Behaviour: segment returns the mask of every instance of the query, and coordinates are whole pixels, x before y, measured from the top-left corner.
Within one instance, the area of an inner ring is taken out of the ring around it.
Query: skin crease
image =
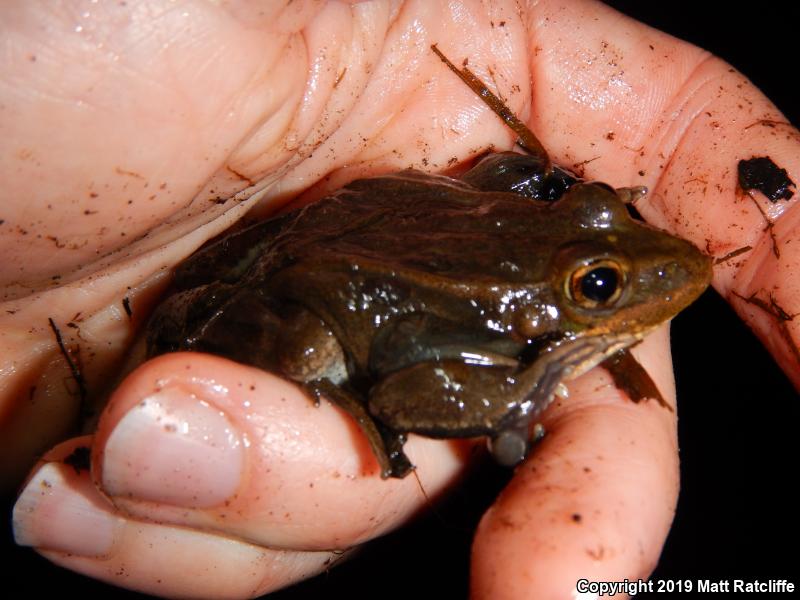
[[[19,430],[23,382],[65,404],[64,392],[46,382],[65,378],[46,318],[64,324],[82,310],[81,335],[96,356],[82,349],[89,383],[121,353],[132,333],[119,302],[130,293],[137,316],[161,281],[158,276],[257,202],[272,208],[302,190],[308,200],[357,176],[414,166],[440,172],[452,157],[465,161],[490,145],[509,149],[514,138],[427,50],[434,41],[457,62],[468,56],[473,70],[505,91],[510,106],[530,124],[558,164],[587,163],[584,174],[618,185],[646,184],[653,192],[640,210],[650,221],[687,237],[719,257],[747,244],[754,250],[718,266],[713,283],[724,296],[771,293],[788,314],[798,313],[797,281],[789,279],[798,251],[784,242],[798,217],[793,202],[767,205],[781,252],[776,258],[755,205],[737,198],[731,166],[741,157],[768,154],[797,181],[797,133],[768,138],[753,122],[785,119],[742,76],[702,51],[632,22],[598,3],[538,2],[521,8],[500,1],[490,9],[464,2],[447,9],[437,3],[318,6],[299,2],[280,16],[255,14],[244,6],[184,2],[180,9],[143,11],[133,3],[101,15],[88,3],[66,3],[58,14],[23,2],[3,4],[2,27],[13,32],[17,51],[0,82],[4,117],[0,167],[7,185],[2,228],[6,301],[2,325],[3,387],[1,432]],[[120,511],[107,529],[114,542],[102,561],[43,549],[53,561],[98,578],[153,594],[173,596],[250,597],[324,569],[332,548],[345,548],[399,525],[425,503],[414,480],[379,481],[368,452],[343,414],[324,403],[319,410],[270,375],[210,357],[174,355],[144,364],[118,388],[94,438],[94,478]],[[654,566],[672,517],[678,484],[674,415],[650,403],[637,407],[623,400],[599,371],[571,385],[571,397],[547,413],[548,438],[485,517],[475,538],[471,586],[474,598],[567,598],[578,577],[604,581],[646,576]],[[179,510],[136,489],[138,500],[122,492],[153,459],[158,446],[122,445],[132,469],[107,469],[109,442],[121,418],[170,377],[226,414],[245,449],[241,482],[229,498],[196,499]],[[85,473],[49,464],[63,479],[25,520],[24,534],[52,548],[53,511],[78,498],[90,499],[91,511],[69,515],[74,522],[112,511]],[[427,493],[434,494],[455,481],[465,455],[463,446],[414,438],[408,446]],[[795,359],[762,310],[734,301],[796,383],[800,377]],[[664,331],[641,346],[645,363],[670,402],[674,401]],[[248,188],[269,190],[250,202],[209,202]],[[31,22],[53,23],[48,39]],[[258,395],[238,396],[240,384],[260,390]],[[21,452],[15,463],[27,470],[31,461]],[[70,447],[60,447],[49,460],[68,455]],[[274,419],[292,426],[270,432]],[[135,243],[129,240],[171,221]]]

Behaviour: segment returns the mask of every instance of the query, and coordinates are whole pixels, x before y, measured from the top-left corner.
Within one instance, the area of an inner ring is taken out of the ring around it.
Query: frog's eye
[[[624,271],[618,262],[607,259],[601,259],[581,266],[572,273],[567,282],[567,294],[571,300],[586,308],[593,308],[611,304],[620,297],[624,283]]]

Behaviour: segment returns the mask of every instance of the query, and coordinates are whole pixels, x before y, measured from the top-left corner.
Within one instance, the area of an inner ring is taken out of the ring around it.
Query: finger
[[[472,597],[509,599],[572,597],[578,580],[617,581],[646,577],[654,568],[673,518],[679,484],[675,414],[651,400],[635,405],[614,387],[607,373],[597,368],[570,385],[570,399],[557,401],[546,414],[546,436],[482,520],[474,542],[472,562]],[[637,355],[645,363],[669,404],[675,405],[666,327],[646,339]]]
[[[94,474],[97,484],[118,508],[139,518],[215,532],[268,547],[310,550],[344,549],[385,532],[408,520],[427,500],[455,479],[467,458],[460,444],[413,438],[405,445],[419,477],[381,480],[379,467],[363,434],[348,415],[324,400],[318,407],[295,386],[271,374],[209,355],[176,353],[150,360],[128,377],[113,396],[100,422],[93,449]]]
[[[226,537],[184,528],[138,521],[120,515],[92,483],[88,469],[62,462],[78,449],[92,444],[91,437],[85,437],[66,442],[50,452],[31,477],[16,504],[13,516],[15,537],[18,544],[35,547],[40,553],[56,564],[101,580],[162,597],[221,598],[245,598],[258,596],[319,573],[341,557],[339,553],[329,551],[305,552],[271,550]]]
[[[756,331],[796,385],[800,385],[800,323],[791,316],[800,313],[800,283],[795,276],[800,258],[800,250],[790,242],[799,220],[796,195],[790,200],[769,201],[760,193],[745,194],[738,187],[738,162],[753,157],[770,157],[794,182],[800,181],[800,135],[770,101],[741,73],[700,49],[638,23],[597,2],[565,3],[551,0],[538,3],[530,13],[529,44],[533,77],[533,126],[559,163],[579,167],[588,177],[601,177],[615,185],[645,184],[650,190],[649,197],[636,206],[649,221],[689,239],[718,259],[713,284]]]

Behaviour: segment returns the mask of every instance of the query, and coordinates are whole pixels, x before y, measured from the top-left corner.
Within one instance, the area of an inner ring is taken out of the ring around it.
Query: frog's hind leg
[[[434,44],[430,49],[518,136],[517,144],[528,153],[513,159],[514,154],[510,152],[487,155],[462,179],[482,190],[510,191],[536,200],[553,201],[561,197],[565,191],[578,180],[575,174],[553,165],[545,148],[528,126],[521,120],[466,66],[459,70]]]
[[[323,396],[336,404],[353,417],[366,437],[381,468],[381,477],[385,479],[389,477],[403,478],[414,468],[402,449],[406,439],[405,435],[394,431],[377,422],[368,412],[365,403],[353,393],[336,385],[327,379],[317,380],[303,384],[316,400]]]
[[[281,327],[281,319],[252,290],[218,282],[213,283],[175,293],[160,305],[151,317],[147,332],[147,358],[170,352],[183,351],[205,352],[270,371],[276,371],[274,358],[277,353],[276,339]]]
[[[631,187],[622,187],[615,190],[619,198],[626,204],[634,204],[639,200],[645,197],[648,192],[648,188],[645,186],[633,186]]]
[[[278,345],[280,369],[284,375],[304,386],[318,404],[321,395],[338,405],[353,417],[368,440],[381,468],[381,477],[403,478],[413,467],[402,449],[406,436],[397,433],[376,422],[368,413],[365,402],[351,386],[343,387],[348,381],[345,352],[326,323],[312,312],[300,306],[293,306],[286,310]]]
[[[300,382],[327,380],[339,385],[348,379],[345,354],[335,335],[323,320],[307,309],[298,305],[287,305],[283,311],[282,325],[277,342],[277,360],[282,374],[295,381]]]
[[[519,136],[518,144],[530,154],[541,158],[544,164],[544,171],[547,175],[551,170],[552,166],[547,152],[533,132],[507,107],[504,102],[493,93],[470,69],[465,66],[461,69],[457,68],[438,48],[434,43],[430,49],[471,89],[502,119],[505,124]]]

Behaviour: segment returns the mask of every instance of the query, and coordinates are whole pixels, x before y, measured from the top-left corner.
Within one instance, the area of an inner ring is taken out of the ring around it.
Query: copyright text
[[[622,593],[632,596],[645,592],[656,593],[696,592],[707,593],[728,593],[732,592],[749,593],[793,593],[796,589],[796,584],[788,580],[756,580],[728,579],[717,580],[709,579],[683,579],[677,580],[665,579],[647,580],[595,581],[581,579],[576,582],[576,591],[580,594],[595,594],[599,597],[612,597]]]

